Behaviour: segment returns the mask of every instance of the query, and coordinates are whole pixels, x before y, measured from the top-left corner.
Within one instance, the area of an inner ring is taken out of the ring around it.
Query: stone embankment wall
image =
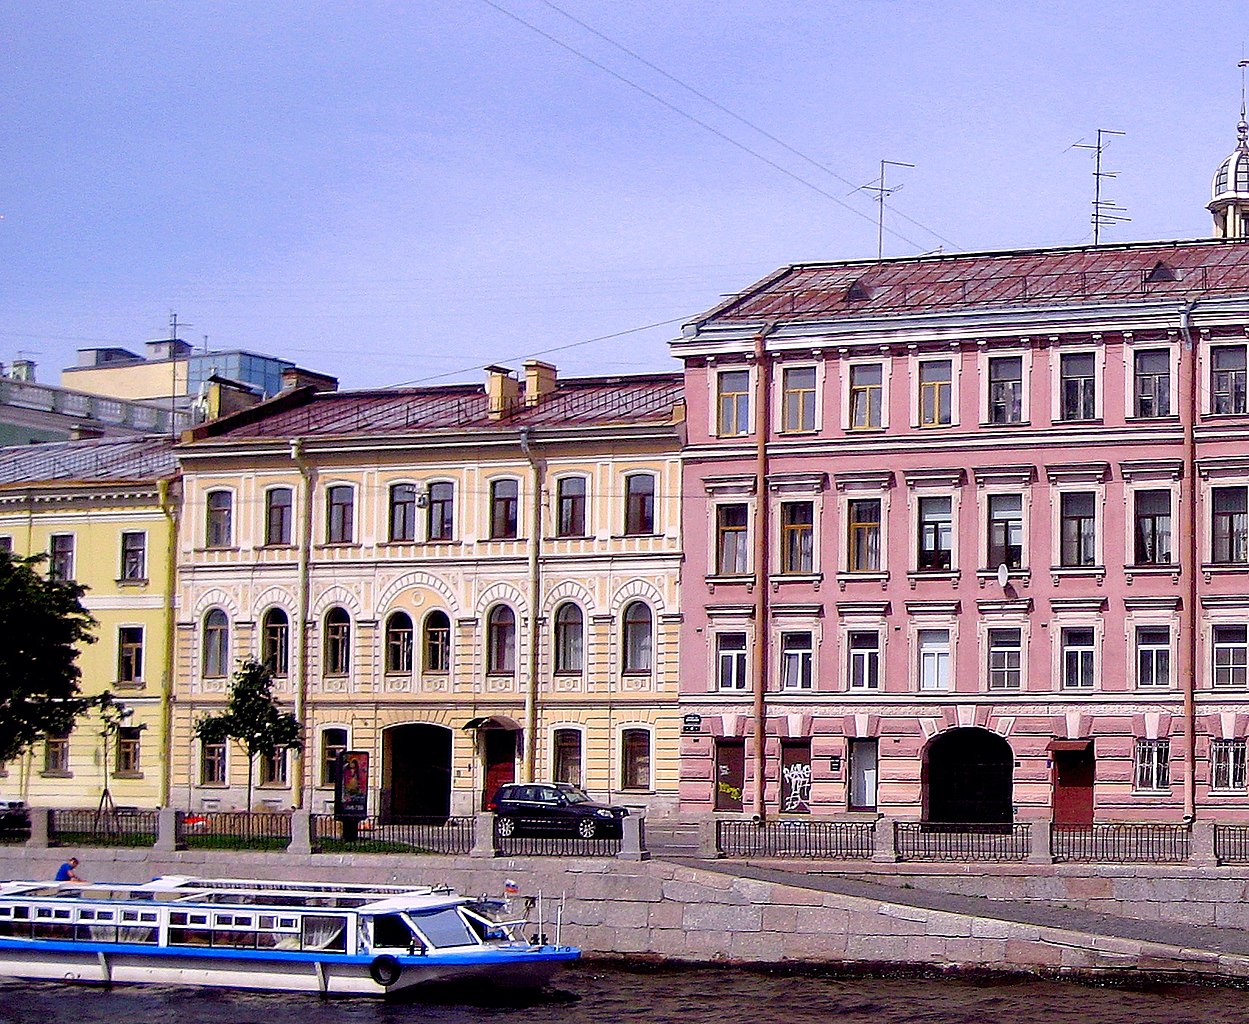
[[[466,893],[502,894],[505,880],[515,880],[523,898],[543,893],[546,935],[554,940],[554,899],[563,896],[562,941],[581,946],[588,955],[637,957],[697,962],[732,961],[765,964],[788,962],[850,966],[915,965],[954,969],[988,968],[1027,971],[1177,972],[1249,979],[1249,956],[1228,955],[909,906],[901,898],[895,903],[758,880],[666,862],[600,859],[474,858],[312,855],[306,856],[189,851],[162,853],[151,850],[76,850],[85,878],[134,883],[162,874],[347,881],[367,883],[447,883]],[[0,877],[50,879],[68,851],[10,848],[0,848]]]

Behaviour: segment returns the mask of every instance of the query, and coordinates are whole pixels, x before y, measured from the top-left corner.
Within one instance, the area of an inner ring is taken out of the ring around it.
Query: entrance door
[[[744,776],[745,758],[744,740],[718,739],[716,743],[715,809],[725,811],[741,811],[743,807]]]
[[[849,743],[849,810],[875,810],[877,806],[878,752],[878,741],[874,739],[851,739]]]
[[[486,809],[489,802],[501,786],[516,781],[516,756],[518,731],[494,728],[481,730],[484,748],[483,754],[485,767],[481,809]]]
[[[452,757],[452,732],[447,728],[429,724],[408,724],[385,729],[383,736],[383,781],[388,820],[435,817],[446,818],[450,812]]]
[[[1057,825],[1089,825],[1093,824],[1095,763],[1093,747],[1090,743],[1081,750],[1053,750],[1053,823]]]
[[[936,823],[960,823],[973,824],[1008,823],[1013,820],[1013,753],[1007,741],[995,733],[982,728],[959,728],[938,736],[929,743],[923,768],[925,820]]]

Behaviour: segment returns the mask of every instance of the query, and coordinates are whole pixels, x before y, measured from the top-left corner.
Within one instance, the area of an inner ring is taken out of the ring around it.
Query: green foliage
[[[45,556],[22,558],[0,551],[0,681],[0,763],[11,761],[45,735],[65,735],[80,715],[99,702],[98,698],[82,698],[79,683],[82,673],[76,662],[81,645],[95,642],[95,621],[80,603],[86,589],[74,581],[49,578],[37,570]]]

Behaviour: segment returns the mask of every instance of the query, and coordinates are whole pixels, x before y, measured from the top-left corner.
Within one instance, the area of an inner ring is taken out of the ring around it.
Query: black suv
[[[524,834],[572,833],[583,839],[620,836],[622,818],[628,813],[627,809],[598,803],[577,787],[564,783],[540,783],[536,784],[508,784],[501,786],[487,807],[496,814],[496,834],[503,838]]]

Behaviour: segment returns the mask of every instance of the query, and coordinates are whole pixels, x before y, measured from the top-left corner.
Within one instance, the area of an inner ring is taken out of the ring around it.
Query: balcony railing
[[[1121,824],[1071,825],[1054,825],[1051,834],[1051,852],[1055,862],[1148,863],[1177,863],[1187,861],[1191,852],[1191,831],[1186,824],[1167,824],[1125,823]]]
[[[840,859],[870,859],[874,852],[874,822],[857,822],[785,819],[760,823],[749,820],[726,819],[717,822],[717,846],[729,857]]]
[[[1027,822],[994,824],[960,823],[896,822],[894,830],[895,851],[900,861],[988,862],[1026,861],[1031,851],[1031,828]]]

